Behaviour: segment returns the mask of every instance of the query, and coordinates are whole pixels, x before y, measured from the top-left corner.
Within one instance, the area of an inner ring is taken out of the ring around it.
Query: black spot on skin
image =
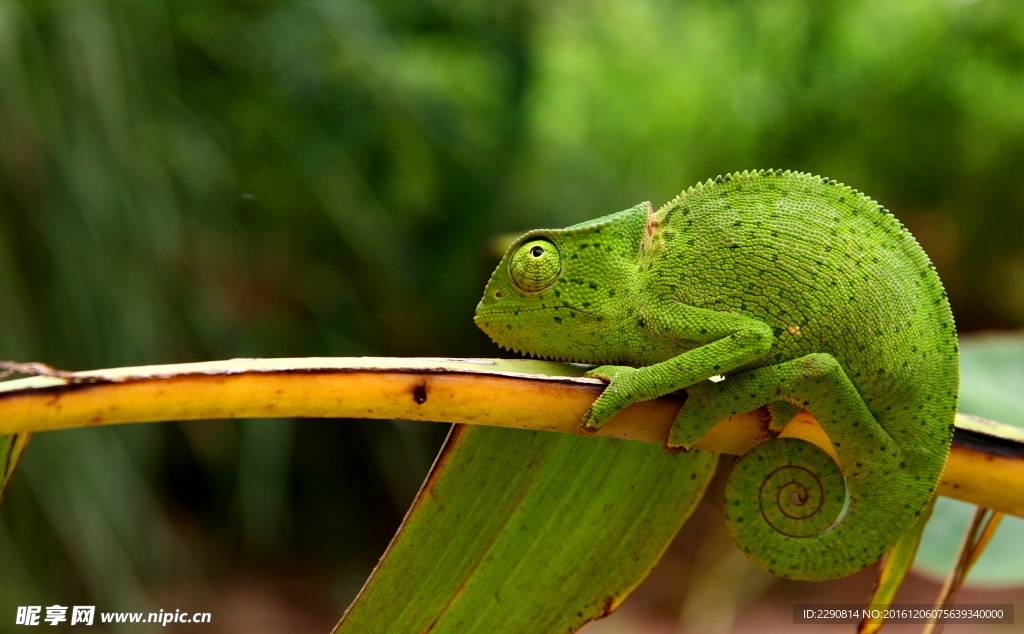
[[[561,324],[563,320],[561,317],[557,316],[556,316],[553,318],[555,322]]]
[[[644,328],[646,327],[646,323],[644,319],[640,318],[637,322],[637,323],[640,328]]]
[[[617,294],[616,293],[615,289],[611,289],[608,293],[609,297],[613,297]]]
[[[590,282],[589,285],[590,288],[594,290],[598,290],[598,285],[594,282]]]
[[[421,405],[426,402],[427,398],[427,392],[425,383],[415,387],[413,391],[413,399],[417,404]]]

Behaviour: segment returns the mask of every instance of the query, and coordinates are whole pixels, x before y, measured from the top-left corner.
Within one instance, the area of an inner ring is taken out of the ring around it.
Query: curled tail
[[[875,476],[851,482],[850,501],[846,509],[846,479],[830,456],[814,444],[795,438],[781,438],[756,445],[737,463],[727,483],[725,498],[725,517],[734,540],[753,562],[776,575],[799,580],[823,580],[845,576],[861,570],[881,557],[912,523],[917,505],[903,504],[897,509],[875,496],[864,501],[866,491],[880,492],[899,485],[899,473],[875,471]],[[879,476],[888,477],[885,483],[869,481]]]

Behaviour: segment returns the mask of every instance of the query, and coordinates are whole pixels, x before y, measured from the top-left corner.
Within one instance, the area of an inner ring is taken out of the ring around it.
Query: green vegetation
[[[824,174],[871,194],[908,225],[939,267],[961,331],[1024,326],[1024,178],[1024,6],[1007,0],[885,2],[881,0],[746,2],[426,2],[295,0],[181,1],[29,0],[0,4],[0,357],[79,369],[250,356],[379,355],[498,356],[472,322],[473,308],[495,260],[486,248],[493,236],[539,226],[564,226],[651,199],[657,206],[693,182],[728,171],[773,167]],[[420,423],[230,421],[79,430],[35,435],[0,511],[0,619],[23,604],[95,604],[102,610],[186,607],[248,575],[313,578],[327,605],[308,608],[336,619],[382,551],[435,453],[444,429]]]

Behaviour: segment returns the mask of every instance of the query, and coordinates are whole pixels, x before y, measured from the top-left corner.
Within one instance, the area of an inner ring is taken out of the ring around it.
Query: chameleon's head
[[[516,351],[559,360],[595,363],[610,362],[620,356],[611,344],[616,339],[611,335],[631,278],[649,206],[645,203],[634,208],[566,229],[532,231],[519,238],[509,249],[493,274],[476,311],[475,323],[500,345]]]

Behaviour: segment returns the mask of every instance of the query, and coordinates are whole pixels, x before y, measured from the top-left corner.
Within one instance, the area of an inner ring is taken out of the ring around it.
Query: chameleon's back
[[[652,216],[640,261],[649,261],[648,284],[675,286],[669,289],[683,304],[753,316],[769,324],[778,333],[771,354],[745,369],[770,365],[816,352],[828,352],[838,360],[877,420],[906,453],[923,479],[935,480],[941,470],[951,434],[958,393],[958,350],[952,315],[943,288],[926,254],[896,219],[875,202],[849,187],[813,176],[791,172],[767,171],[722,177],[686,191]]]

